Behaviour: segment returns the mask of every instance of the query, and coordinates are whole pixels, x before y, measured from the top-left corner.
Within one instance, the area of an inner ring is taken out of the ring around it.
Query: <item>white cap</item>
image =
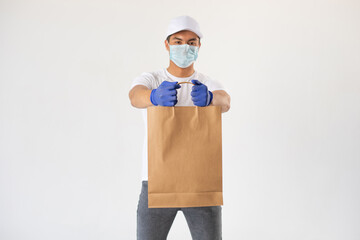
[[[199,38],[202,38],[203,36],[200,31],[200,29],[199,25],[196,20],[189,16],[183,15],[185,16],[181,16],[171,19],[170,23],[169,23],[165,38],[169,37],[168,36],[180,31],[184,30],[188,30],[193,32],[199,36]]]

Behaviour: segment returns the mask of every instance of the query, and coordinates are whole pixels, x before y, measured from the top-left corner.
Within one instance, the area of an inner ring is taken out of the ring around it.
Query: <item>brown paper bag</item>
[[[209,106],[205,107],[189,106],[169,107],[153,106],[147,108],[148,134],[148,208],[154,208],[177,207],[189,207],[212,206],[223,205],[222,182],[222,153],[221,106]]]

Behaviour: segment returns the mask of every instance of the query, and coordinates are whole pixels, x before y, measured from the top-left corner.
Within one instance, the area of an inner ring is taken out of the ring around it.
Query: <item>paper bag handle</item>
[[[196,85],[194,83],[190,82],[178,82],[178,84],[184,84],[184,83]]]

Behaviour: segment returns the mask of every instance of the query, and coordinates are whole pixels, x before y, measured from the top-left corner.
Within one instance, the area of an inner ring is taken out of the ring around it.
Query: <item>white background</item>
[[[360,240],[360,2],[356,0],[335,1],[331,0],[277,1],[258,0],[240,1],[144,1],[74,0],[33,1],[0,0],[0,239],[5,240],[80,240],[136,239],[136,211],[141,185],[141,155],[144,132],[141,111],[130,106],[128,93],[132,80],[143,72],[156,70],[168,66],[168,54],[164,45],[164,37],[169,19],[187,13],[198,21],[204,36],[195,68],[222,83],[232,97],[231,110],[223,115],[223,172],[224,176],[223,239],[265,240]],[[176,240],[192,239],[182,212],[178,213],[167,239]]]

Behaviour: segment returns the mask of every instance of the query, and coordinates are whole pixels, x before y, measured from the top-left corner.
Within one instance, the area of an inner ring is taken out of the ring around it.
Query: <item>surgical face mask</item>
[[[182,44],[184,45],[169,45],[170,49],[170,60],[171,60],[178,66],[182,68],[185,68],[191,65],[197,59],[199,47],[197,46],[191,46],[187,44]]]

